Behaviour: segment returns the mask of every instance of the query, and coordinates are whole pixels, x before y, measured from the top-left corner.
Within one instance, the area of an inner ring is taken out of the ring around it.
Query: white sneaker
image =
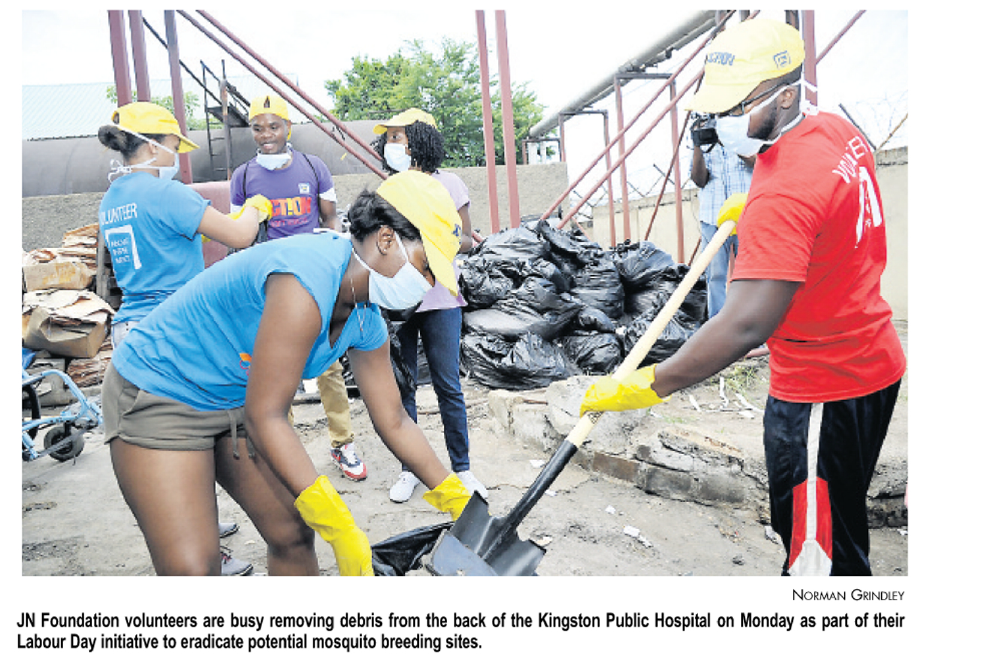
[[[414,491],[421,481],[411,471],[402,471],[396,483],[390,488],[389,495],[390,500],[396,503],[403,503],[408,501],[412,496]]]
[[[469,492],[478,492],[483,499],[488,499],[488,490],[474,475],[471,471],[465,470],[456,474]]]

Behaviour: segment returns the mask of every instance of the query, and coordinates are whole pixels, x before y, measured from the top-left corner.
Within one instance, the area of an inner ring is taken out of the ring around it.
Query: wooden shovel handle
[[[670,321],[719,249],[735,229],[735,224],[729,221],[719,227],[715,235],[691,265],[688,272],[661,310],[622,362],[612,374],[612,378],[619,381],[637,370],[651,348],[664,331]],[[601,413],[586,413],[567,436],[567,440],[578,446],[587,438]]]

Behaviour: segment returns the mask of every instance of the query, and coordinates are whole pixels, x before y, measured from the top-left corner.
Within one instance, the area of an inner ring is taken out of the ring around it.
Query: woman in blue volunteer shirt
[[[114,347],[119,346],[128,332],[170,295],[204,269],[201,234],[235,248],[244,248],[253,241],[260,223],[271,215],[271,204],[261,197],[252,200],[231,216],[224,215],[186,184],[173,179],[178,170],[178,155],[199,147],[183,135],[175,117],[165,108],[149,102],[134,102],[118,108],[111,117],[112,123],[101,127],[98,132],[99,142],[120,154],[120,159],[111,160],[110,185],[99,207],[100,229],[113,266],[115,279],[122,292],[122,303],[113,320],[110,337]],[[226,550],[221,552],[222,571],[226,575],[243,575],[251,572],[252,564],[232,557]],[[233,523],[221,523],[218,531],[225,535],[237,529]]]
[[[129,330],[166,298],[204,269],[201,234],[235,248],[245,248],[254,240],[259,224],[271,214],[271,207],[265,198],[255,199],[230,217],[222,213],[190,187],[173,179],[178,170],[178,155],[199,147],[183,135],[174,116],[165,108],[149,102],[136,102],[117,108],[112,117],[112,123],[101,127],[98,132],[99,141],[105,146],[120,153],[121,160],[112,160],[111,184],[99,207],[100,230],[112,262],[116,281],[123,294],[122,305],[115,317],[112,329],[112,342],[117,346]]]
[[[331,544],[342,575],[372,575],[370,545],[326,476],[319,474],[287,417],[300,379],[316,377],[348,350],[351,367],[374,426],[388,448],[431,489],[423,497],[440,510],[457,518],[470,496],[456,475],[448,473],[401,404],[390,362],[388,336],[379,308],[408,308],[416,305],[436,280],[453,292],[457,289],[452,263],[459,244],[457,214],[444,187],[426,175],[410,171],[387,179],[374,193],[362,192],[350,210],[351,238],[333,232],[289,237],[253,247],[217,263],[187,283],[136,327],[114,354],[104,385],[105,436],[121,491],[140,525],[158,574],[217,574],[216,480],[247,513],[267,543],[269,574],[318,574],[314,530]]]

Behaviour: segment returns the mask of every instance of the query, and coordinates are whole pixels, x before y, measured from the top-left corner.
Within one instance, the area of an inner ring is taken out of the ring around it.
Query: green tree
[[[474,44],[442,38],[439,53],[435,54],[419,40],[408,42],[400,50],[383,61],[358,55],[352,59],[352,67],[341,79],[325,81],[325,89],[334,101],[334,114],[342,120],[385,119],[400,111],[412,107],[421,108],[434,116],[444,137],[449,166],[479,166],[485,164],[482,105],[478,51]],[[511,92],[513,105],[517,161],[522,161],[522,141],[530,128],[541,119],[544,108],[526,85],[514,84]],[[490,83],[497,163],[504,164],[503,134],[498,82],[494,79]]]

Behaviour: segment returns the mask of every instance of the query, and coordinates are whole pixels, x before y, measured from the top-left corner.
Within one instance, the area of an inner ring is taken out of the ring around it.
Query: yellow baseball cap
[[[177,152],[184,153],[200,147],[183,135],[177,120],[167,109],[151,102],[134,102],[120,107],[113,112],[111,122],[125,131],[141,135],[174,135],[180,138],[180,143]]]
[[[287,102],[281,97],[274,95],[265,95],[254,98],[250,104],[248,116],[249,121],[261,114],[266,113],[271,113],[285,120],[290,120]]]
[[[725,112],[744,100],[760,83],[787,74],[801,65],[805,55],[804,43],[798,31],[787,23],[771,19],[756,18],[744,21],[720,33],[712,42],[706,56],[702,86],[686,106],[690,110],[703,113],[718,113]]]
[[[388,120],[380,124],[375,125],[373,129],[375,134],[381,134],[385,133],[388,127],[405,127],[417,121],[423,122],[435,128],[437,127],[434,117],[429,113],[416,108],[410,108],[394,116]]]
[[[387,178],[375,191],[395,208],[419,230],[426,253],[430,270],[438,281],[447,288],[452,295],[459,294],[453,264],[461,243],[461,221],[452,198],[447,189],[438,181],[432,177],[416,170],[406,170]]]

